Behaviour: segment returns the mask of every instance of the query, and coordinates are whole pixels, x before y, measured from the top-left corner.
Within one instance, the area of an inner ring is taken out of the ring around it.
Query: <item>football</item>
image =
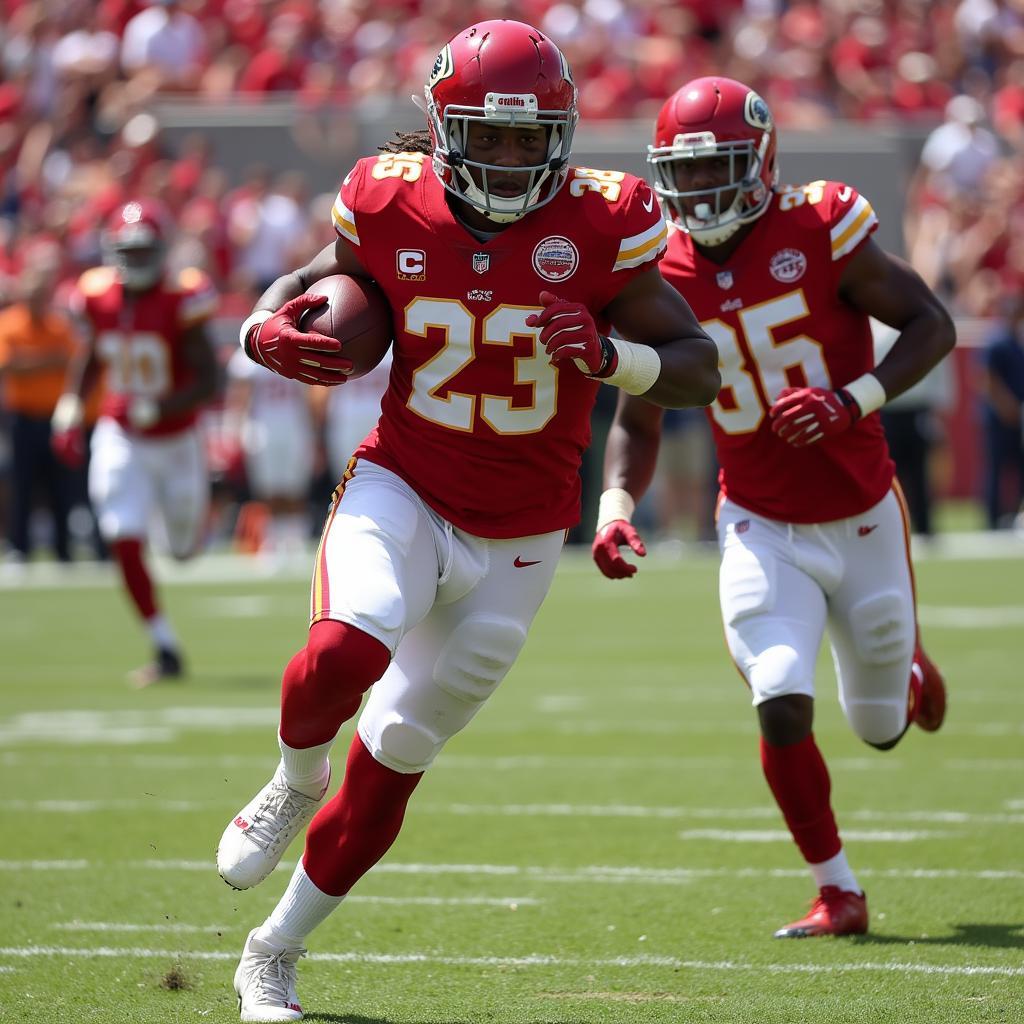
[[[392,342],[393,331],[390,307],[382,291],[369,280],[338,274],[321,279],[307,289],[307,294],[323,295],[327,300],[327,304],[306,311],[297,323],[301,331],[320,333],[343,342],[341,354],[353,361],[354,368],[348,379],[356,379],[370,372],[381,362]]]

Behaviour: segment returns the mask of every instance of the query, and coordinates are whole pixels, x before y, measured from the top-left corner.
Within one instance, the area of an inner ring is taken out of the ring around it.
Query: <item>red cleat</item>
[[[806,916],[785,926],[774,933],[774,938],[800,938],[830,935],[837,936],[866,933],[868,929],[868,914],[865,894],[842,890],[835,886],[823,886]]]
[[[933,732],[939,729],[943,722],[946,711],[946,688],[941,674],[919,646],[915,651],[911,672],[908,719],[924,731]]]

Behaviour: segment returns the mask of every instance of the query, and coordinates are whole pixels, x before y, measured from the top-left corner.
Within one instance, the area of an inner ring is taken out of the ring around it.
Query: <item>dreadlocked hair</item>
[[[381,151],[390,153],[409,152],[422,153],[428,155],[432,154],[433,148],[429,131],[425,128],[420,130],[407,132],[395,131],[396,138],[378,147]]]

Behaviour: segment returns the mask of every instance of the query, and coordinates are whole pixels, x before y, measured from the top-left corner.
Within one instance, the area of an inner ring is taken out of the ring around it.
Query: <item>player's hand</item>
[[[849,430],[860,416],[860,410],[852,396],[841,390],[836,391],[817,387],[787,387],[780,392],[770,411],[772,431],[779,437],[795,447],[804,447]]]
[[[619,550],[621,546],[627,546],[637,555],[643,558],[646,554],[646,548],[635,528],[627,520],[619,519],[606,524],[597,531],[592,546],[592,557],[603,575],[611,579],[629,578],[637,572],[638,567],[624,559]]]
[[[51,449],[58,460],[70,469],[79,469],[85,462],[85,440],[84,431],[81,425],[62,430],[53,431],[51,435]]]
[[[589,376],[603,378],[613,373],[617,365],[617,355],[613,342],[599,334],[593,317],[583,304],[559,299],[551,292],[541,291],[538,299],[544,307],[542,311],[528,316],[525,321],[528,326],[541,328],[539,339],[553,363],[569,359],[573,360],[581,371]]]
[[[252,327],[247,337],[247,350],[254,359],[281,376],[315,384],[334,385],[343,383],[353,368],[353,362],[341,354],[342,342],[319,333],[305,333],[298,329],[298,321],[306,310],[323,305],[327,300],[323,296],[304,293],[288,301],[268,319]]]

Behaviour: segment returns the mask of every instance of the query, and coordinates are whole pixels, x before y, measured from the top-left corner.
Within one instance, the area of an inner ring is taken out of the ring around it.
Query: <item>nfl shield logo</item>
[[[476,273],[481,274],[488,272],[489,268],[489,253],[483,252],[478,252],[473,254],[472,261],[472,268]]]
[[[733,275],[731,271],[725,270],[717,273],[716,277],[717,283],[720,288],[725,290],[730,289],[733,285]]]

